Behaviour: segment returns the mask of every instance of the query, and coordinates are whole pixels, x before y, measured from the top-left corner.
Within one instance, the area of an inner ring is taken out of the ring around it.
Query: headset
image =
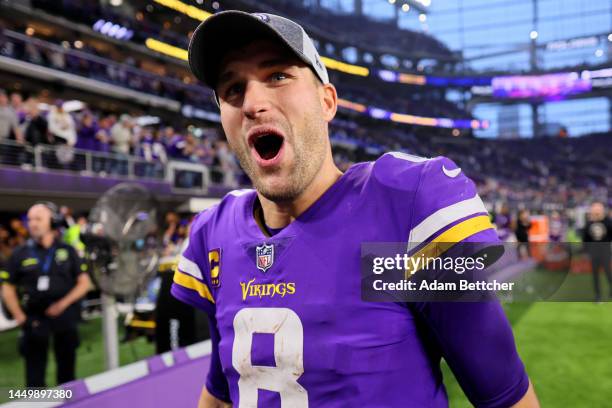
[[[51,211],[50,226],[51,230],[56,230],[60,228],[64,223],[64,219],[62,215],[59,210],[58,206],[54,203],[50,201],[39,201],[33,205],[43,205]]]

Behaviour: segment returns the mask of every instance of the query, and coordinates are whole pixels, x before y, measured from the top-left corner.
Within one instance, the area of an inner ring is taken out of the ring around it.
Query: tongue
[[[278,152],[279,151],[266,151],[259,155],[265,160],[269,160],[275,157]]]

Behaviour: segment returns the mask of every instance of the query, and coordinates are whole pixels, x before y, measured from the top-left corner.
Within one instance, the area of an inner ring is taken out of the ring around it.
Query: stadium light
[[[327,68],[339,71],[346,73],[364,77],[369,76],[369,68],[365,67],[347,63],[333,59],[325,57],[321,57],[321,59]]]
[[[194,19],[202,21],[211,16],[212,14],[206,11],[194,6],[189,5],[177,0],[154,0],[156,3],[174,10],[178,12],[186,15]],[[218,9],[219,5],[216,1],[217,7]],[[215,8],[214,5],[213,3],[213,8]]]
[[[536,30],[532,30],[529,35],[532,40],[534,40],[538,38],[538,32]]]
[[[169,44],[149,37],[145,42],[146,47],[154,51],[186,61],[188,60],[188,51],[179,47],[173,46]],[[327,68],[358,76],[366,77],[370,75],[370,70],[366,67],[347,63],[327,57],[321,57],[321,59]]]
[[[121,6],[123,2],[123,0],[110,0],[110,5],[116,7]]]
[[[403,7],[401,7],[403,12],[408,12],[410,10],[410,6],[406,3],[401,6]]]
[[[608,38],[608,41],[612,42],[612,34],[609,34],[607,38]]]
[[[427,20],[427,16],[423,13],[422,13],[420,14],[419,15],[419,21],[423,23]]]
[[[396,3],[396,0],[388,0],[389,4],[393,4],[392,5]]]
[[[177,47],[171,45],[151,38],[148,38],[145,42],[145,46],[150,49],[157,52],[180,59],[184,61],[188,61],[188,51],[184,49]]]
[[[119,40],[128,40],[132,38],[134,32],[125,27],[103,19],[98,19],[92,26],[93,30],[101,33],[108,36],[115,38]]]
[[[597,49],[595,52],[595,56],[598,57],[602,57],[604,55],[604,51],[601,49]]]
[[[422,75],[417,75],[404,73],[400,73],[398,78],[400,83],[418,85],[425,85],[426,83],[426,77]]]

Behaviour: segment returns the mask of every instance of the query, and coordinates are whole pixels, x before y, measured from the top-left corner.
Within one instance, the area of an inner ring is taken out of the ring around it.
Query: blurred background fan
[[[161,246],[156,234],[158,226],[158,205],[153,195],[141,185],[132,183],[122,183],[112,188],[101,197],[91,211],[89,218],[91,231],[82,235],[82,239],[87,247],[89,256],[93,263],[93,277],[103,292],[111,295],[136,296],[146,287],[150,279],[156,274]]]

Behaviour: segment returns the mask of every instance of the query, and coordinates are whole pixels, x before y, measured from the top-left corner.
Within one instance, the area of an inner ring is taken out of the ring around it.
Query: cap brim
[[[227,52],[258,38],[268,38],[277,39],[290,48],[300,59],[305,58],[300,53],[293,49],[281,35],[272,27],[256,16],[240,11],[232,10],[218,13],[208,18],[199,25],[193,35],[189,46],[188,57],[190,68],[195,76],[211,88],[215,88],[220,63]]]

